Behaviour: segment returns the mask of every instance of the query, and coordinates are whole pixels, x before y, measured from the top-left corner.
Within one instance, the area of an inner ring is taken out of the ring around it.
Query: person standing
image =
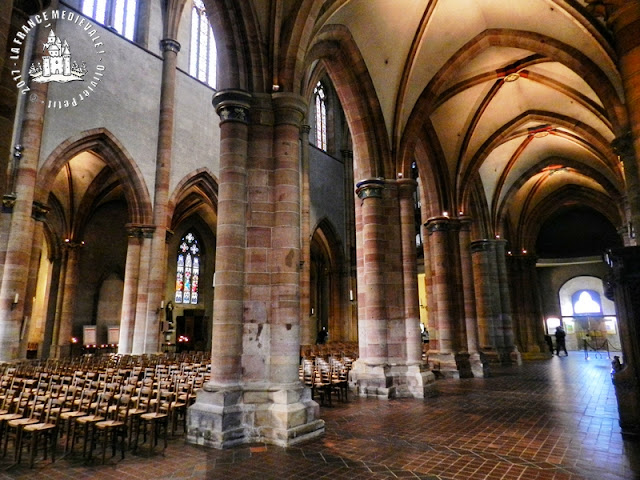
[[[559,357],[561,348],[567,357],[569,352],[567,352],[565,340],[566,334],[562,326],[558,326],[555,333],[556,341],[556,353]]]

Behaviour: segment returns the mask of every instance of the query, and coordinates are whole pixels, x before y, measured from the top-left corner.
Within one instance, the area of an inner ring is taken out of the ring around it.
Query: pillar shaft
[[[311,260],[310,245],[311,241],[310,222],[310,194],[309,171],[309,141],[310,125],[302,125],[300,130],[301,152],[301,223],[300,242],[301,248],[300,305],[301,337],[300,343],[303,345],[312,345],[315,341],[315,325],[311,323],[310,314],[311,303],[310,300],[310,280]]]
[[[373,365],[381,365],[386,363],[388,359],[387,338],[387,315],[384,291],[384,247],[383,242],[384,238],[383,225],[384,220],[382,192],[384,188],[384,181],[373,179],[357,183],[357,192],[361,202],[360,212],[362,228],[362,257],[363,281],[359,290],[360,302],[360,309],[363,314],[359,320],[359,333],[360,357],[365,363]]]
[[[63,282],[59,306],[59,315],[57,319],[57,335],[56,335],[54,352],[57,358],[63,358],[70,355],[70,343],[73,332],[73,321],[75,309],[75,302],[78,286],[78,265],[80,250],[80,245],[69,242],[64,245],[65,251],[64,255]]]
[[[619,152],[624,162],[628,201],[630,206],[631,220],[636,232],[636,245],[638,232],[640,228],[640,34],[640,0],[629,0],[622,2],[606,0],[607,24],[612,31],[615,39],[614,43],[618,56],[618,66],[625,94],[626,105],[630,127],[629,132],[630,138],[624,140],[624,135],[614,142],[614,148],[618,151],[620,144],[620,138],[626,144],[623,148],[623,152]]]
[[[118,354],[130,354],[132,350],[135,321],[135,314],[136,296],[138,289],[138,282],[139,276],[142,232],[140,228],[135,226],[128,226],[128,243],[125,267],[125,274],[119,336]]]
[[[449,244],[450,221],[449,217],[433,217],[428,220],[425,226],[428,232],[428,252],[424,252],[430,256],[430,263],[432,275],[432,284],[434,308],[432,311],[436,330],[436,338],[430,340],[430,350],[436,351],[440,354],[452,354],[457,347],[455,327],[453,321],[454,314],[452,307],[450,295],[451,281],[451,264]],[[431,342],[435,343],[432,349]]]
[[[32,215],[36,176],[41,143],[45,110],[45,102],[28,102],[21,127],[23,151],[15,167],[15,190],[11,208],[4,208],[2,223],[6,245],[2,256],[4,265],[0,287],[0,351],[0,361],[16,360],[20,356],[18,339],[23,318],[26,298],[27,286],[27,274],[31,260],[31,248],[33,240],[34,222]],[[31,85],[31,95],[36,95],[40,98],[46,98],[47,83]],[[38,41],[43,40],[43,29],[39,29]],[[18,294],[18,303],[14,302]]]
[[[298,372],[300,341],[299,287],[300,241],[300,161],[299,130],[306,111],[306,105],[303,99],[297,95],[286,93],[275,93],[273,97],[275,118],[274,137],[274,149],[275,167],[274,178],[275,210],[271,252],[272,262],[272,275],[271,368],[271,381],[275,383],[294,383],[298,381]]]
[[[167,251],[166,236],[170,221],[167,210],[173,146],[177,55],[180,49],[180,44],[176,41],[168,38],[161,41],[161,45],[163,52],[163,65],[160,104],[158,138],[156,160],[156,173],[155,177],[153,221],[155,228],[151,247],[149,277],[145,285],[139,284],[138,287],[148,288],[148,304],[146,313],[144,353],[158,352],[160,334],[159,321],[164,315],[159,309],[165,293],[167,269]]]
[[[242,374],[241,360],[242,348],[245,255],[247,221],[246,217],[247,203],[247,179],[246,174],[248,134],[248,115],[251,96],[245,92],[234,90],[223,90],[214,95],[213,104],[221,119],[220,128],[220,165],[218,197],[218,213],[213,326],[212,331],[212,366],[211,383],[220,386],[239,384]]]
[[[417,181],[410,179],[398,180],[401,230],[403,281],[404,305],[404,313],[406,344],[406,360],[410,363],[422,363],[422,344],[419,324],[420,320],[418,287],[417,282],[417,258],[414,196],[416,191]]]

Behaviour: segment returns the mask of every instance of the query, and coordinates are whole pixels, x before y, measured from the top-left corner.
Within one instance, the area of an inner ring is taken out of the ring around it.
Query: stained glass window
[[[139,0],[83,0],[82,5],[82,13],[86,16],[108,27],[112,28],[119,34],[130,40],[134,41],[137,12]]]
[[[200,265],[200,250],[199,243],[194,233],[188,232],[181,240],[178,247],[177,258],[175,298],[175,303],[190,304],[198,304]]]
[[[190,74],[214,88],[216,87],[216,46],[212,28],[211,27],[202,0],[193,0],[193,4],[191,20]]]
[[[327,121],[326,96],[324,88],[321,82],[318,82],[314,90],[315,116],[315,128],[316,146],[321,149],[326,151],[327,147]]]

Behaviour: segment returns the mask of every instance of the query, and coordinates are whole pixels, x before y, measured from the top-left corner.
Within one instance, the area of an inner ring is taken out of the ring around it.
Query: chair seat
[[[24,431],[27,432],[43,431],[52,429],[56,428],[56,424],[46,423],[35,423],[37,424],[32,424],[24,426]]]
[[[146,420],[150,420],[163,418],[168,417],[168,415],[164,413],[160,413],[152,412],[150,413],[146,413],[141,415],[141,419]]]
[[[99,422],[105,420],[105,417],[97,415],[85,415],[85,416],[77,418],[76,422],[81,423],[92,423]]]
[[[24,417],[20,414],[15,413],[13,414],[0,415],[0,421],[9,421],[21,418]]]
[[[21,419],[17,419],[9,421],[8,424],[11,427],[24,426],[26,425],[39,423],[39,420],[34,418],[19,418]]]
[[[74,411],[66,411],[68,412],[63,412],[60,416],[61,421],[62,420],[66,420],[72,418],[76,418],[81,417],[87,415],[86,412]]]
[[[97,422],[95,426],[99,429],[113,427],[123,426],[126,424],[122,421],[116,420],[104,420],[104,421]]]

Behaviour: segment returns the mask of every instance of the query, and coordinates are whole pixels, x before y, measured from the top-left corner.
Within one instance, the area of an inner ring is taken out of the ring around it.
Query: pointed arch
[[[388,136],[381,107],[371,78],[364,61],[355,41],[346,27],[339,25],[332,25],[323,29],[316,37],[316,41],[310,48],[305,60],[306,70],[309,75],[305,78],[306,84],[300,87],[304,97],[309,99],[320,75],[315,69],[325,69],[332,82],[344,111],[347,122],[352,133],[356,178],[371,178],[375,177],[394,178],[395,174],[391,159]],[[308,82],[310,78],[315,79],[315,83]]]
[[[240,89],[252,92],[271,92],[271,85],[267,65],[267,54],[260,34],[263,30],[259,24],[257,15],[254,9],[253,2],[239,2],[235,0],[203,0],[216,41],[217,49],[217,86],[220,90],[232,88]]]
[[[214,232],[217,221],[218,181],[208,168],[201,168],[182,178],[176,186],[168,202],[168,214],[171,219],[168,223],[172,230],[184,220],[195,212],[200,211],[201,216]]]
[[[35,199],[43,204],[47,203],[50,187],[60,169],[71,159],[84,151],[91,151],[103,160],[111,169],[122,185],[123,191],[128,207],[128,222],[135,224],[152,224],[152,206],[148,189],[141,172],[135,161],[113,134],[107,128],[97,128],[82,132],[64,141],[49,155],[40,168],[36,182]]]
[[[328,329],[332,341],[342,341],[347,340],[350,333],[346,320],[342,315],[345,293],[343,273],[344,259],[342,244],[333,224],[326,218],[322,218],[314,228],[311,238],[311,259],[310,278],[311,305],[315,310],[315,315],[317,322],[317,331],[324,327]]]

